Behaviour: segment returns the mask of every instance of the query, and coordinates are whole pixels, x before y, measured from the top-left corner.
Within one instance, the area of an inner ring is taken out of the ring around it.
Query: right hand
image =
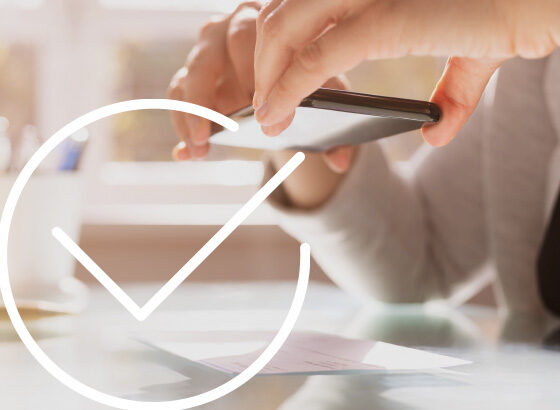
[[[490,78],[503,61],[516,56],[539,58],[549,54],[560,45],[560,0],[554,0],[282,0],[270,0],[261,10],[257,24],[257,41],[255,59],[255,72],[256,89],[254,100],[257,120],[264,125],[284,124],[302,100],[330,77],[348,71],[366,59],[394,58],[409,55],[452,56],[431,98],[442,109],[442,119],[437,124],[423,127],[422,132],[427,142],[437,146],[445,145],[462,127],[474,110]]]
[[[256,41],[256,22],[261,5],[257,2],[248,2],[240,4],[232,14],[206,23],[201,29],[197,43],[189,54],[186,64],[172,77],[167,98],[191,102],[227,114],[252,103],[255,88],[254,71],[254,53]],[[208,140],[211,134],[210,121],[200,117],[172,111],[172,120],[176,131],[181,141],[173,150],[173,157],[177,160],[202,159],[207,155],[209,149]],[[338,173],[346,171],[350,165],[353,149],[345,146],[330,151],[322,157],[330,169]],[[283,123],[272,126],[262,126],[263,132],[270,136],[275,136],[291,122],[291,116]],[[343,77],[333,77],[326,82],[325,86],[342,89],[347,88]],[[278,159],[286,156],[279,153],[272,157]],[[309,160],[316,156],[309,154]]]

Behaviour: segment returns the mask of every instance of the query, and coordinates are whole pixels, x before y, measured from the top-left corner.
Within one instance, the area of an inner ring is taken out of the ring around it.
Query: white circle
[[[63,384],[79,394],[94,401],[114,408],[136,410],[144,409],[177,410],[191,408],[211,402],[233,391],[248,381],[266,366],[283,345],[293,328],[302,308],[309,280],[310,247],[306,244],[302,244],[300,250],[300,267],[298,280],[292,303],[284,321],[272,341],[254,362],[240,373],[225,383],[207,392],[179,400],[156,402],[144,402],[125,399],[101,392],[86,385],[69,375],[51,360],[39,346],[26,327],[18,311],[10,284],[7,257],[9,230],[17,202],[27,182],[39,165],[54,148],[64,140],[79,130],[96,121],[117,114],[131,111],[153,109],[178,111],[199,116],[215,122],[232,131],[237,131],[239,126],[236,122],[210,109],[186,102],[166,99],[142,99],[121,102],[98,108],[74,120],[59,130],[40,147],[23,168],[17,177],[6,201],[0,222],[0,289],[7,312],[14,327],[25,346],[38,362],[54,377]]]

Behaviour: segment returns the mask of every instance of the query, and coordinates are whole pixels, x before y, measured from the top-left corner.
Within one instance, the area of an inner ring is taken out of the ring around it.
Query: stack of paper
[[[416,370],[440,368],[461,365],[471,363],[464,360],[376,341],[350,339],[332,335],[307,332],[294,332],[289,338],[277,354],[260,373],[269,375],[292,374],[348,374],[365,373],[377,371]],[[146,342],[151,346],[187,360],[196,362],[229,374],[238,374],[250,365],[266,347],[274,336],[273,332],[195,332],[176,341]]]

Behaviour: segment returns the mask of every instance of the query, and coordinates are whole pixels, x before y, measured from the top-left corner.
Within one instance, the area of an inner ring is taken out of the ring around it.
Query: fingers
[[[174,75],[171,81],[167,94],[167,99],[182,100],[183,95],[181,82],[183,82],[186,76],[187,72],[186,68],[183,67]],[[185,118],[183,113],[175,111],[171,112],[172,121],[175,131],[179,138],[184,142],[188,142],[189,138],[189,133]]]
[[[212,108],[216,85],[224,69],[227,57],[225,39],[225,33],[227,26],[227,20],[209,22],[201,29],[198,43],[189,55],[186,67],[180,69],[172,79],[168,93],[168,98],[186,101],[206,107]],[[172,112],[172,121],[176,132],[184,144],[180,144],[173,150],[173,156],[177,159],[203,158],[207,153],[209,148],[207,141],[210,135],[210,125],[209,121],[198,116],[176,112]]]
[[[248,96],[251,100],[254,92],[254,53],[256,42],[256,19],[259,11],[256,8],[248,6],[240,9],[232,16],[228,30],[227,37],[227,46],[229,58],[232,64],[238,80]]]
[[[202,106],[213,109],[215,105],[215,93],[216,87],[224,71],[227,64],[227,54],[225,42],[225,34],[216,33],[217,39],[210,43],[202,42],[196,46],[187,63],[188,73],[182,83],[183,100]],[[201,158],[207,151],[208,139],[210,135],[210,122],[203,118],[193,115],[185,115],[186,120],[189,132],[189,142],[192,150],[191,152],[195,158]],[[223,27],[224,33],[226,27]]]
[[[225,113],[251,101],[254,86],[253,65],[253,53],[256,34],[255,23],[260,4],[256,2],[246,2],[239,5],[231,15],[210,21],[201,28],[197,44],[190,53],[185,68],[179,71],[173,79],[168,94],[169,98],[183,100]],[[197,116],[173,112],[172,117],[174,127],[182,142],[173,149],[173,156],[177,159],[203,158],[209,152],[208,139],[211,133],[211,125],[209,121]]]
[[[324,154],[324,158],[325,162],[332,171],[336,173],[341,174],[347,172],[351,165],[354,155],[356,148],[354,147],[345,146],[341,147],[337,147],[330,150]]]
[[[256,90],[253,102],[256,108],[260,107],[264,102],[274,84],[280,77],[291,61],[295,53],[311,42],[339,19],[346,10],[350,1],[328,0],[309,0],[305,1],[293,0],[273,1],[263,8],[259,16],[257,45],[255,53]]]
[[[296,111],[292,111],[288,117],[280,122],[274,125],[262,126],[262,130],[266,135],[271,136],[277,136],[289,126],[293,120]],[[338,76],[330,79],[323,85],[325,87],[344,90],[349,89],[349,85],[346,77],[342,76]]]
[[[271,136],[276,136],[278,135],[288,127],[291,123],[292,122],[295,115],[295,111],[293,111],[288,117],[279,123],[273,125],[267,126],[261,126],[262,130],[266,135]]]
[[[262,81],[267,82],[267,75],[265,72],[261,72],[257,62],[261,60],[259,57],[262,50],[267,46],[264,41],[263,36],[258,34],[262,32],[264,23],[270,14],[273,13],[284,0],[270,0],[260,9],[256,24],[257,38],[254,52],[256,57],[254,65],[255,77],[255,94],[253,97],[253,107],[256,109],[262,105],[264,101],[264,97],[260,97],[265,93],[260,92],[263,86],[261,86]],[[257,98],[257,91],[258,89],[258,101]]]
[[[284,0],[267,0],[267,1],[261,8],[259,13],[259,17],[257,21],[257,31],[260,31],[262,27],[263,22],[265,21],[267,16],[273,12]]]
[[[346,90],[350,89],[350,85],[348,79],[343,75],[338,75],[340,76],[333,77],[331,78],[323,84],[323,87],[325,87],[333,89]]]
[[[269,94],[265,103],[259,107],[256,113],[257,120],[263,125],[272,125],[281,121],[298,106],[302,99],[318,88],[328,79],[353,67],[362,61],[366,56],[368,36],[364,35],[371,29],[369,20],[357,16],[338,25],[313,42],[308,45],[296,55],[289,67],[275,84]]]
[[[193,158],[187,147],[187,144],[190,139],[190,135],[185,116],[183,112],[175,111],[171,111],[171,115],[172,123],[176,133],[181,141],[173,150],[172,155],[175,160],[187,160]],[[173,77],[168,90],[167,97],[168,99],[182,100],[183,94],[181,84],[186,76],[187,70],[183,66]]]
[[[476,107],[491,77],[501,64],[503,60],[493,59],[482,60],[457,57],[450,57],[444,72],[433,94],[431,101],[437,104],[442,109],[442,118],[438,124],[423,127],[422,131],[425,141],[434,146],[441,146],[447,144],[458,132],[468,119]]]
[[[447,8],[442,0],[436,1],[434,7],[426,8],[425,0],[361,1],[352,2],[338,20],[331,20],[335,25],[289,58],[286,49],[288,45],[281,42],[284,35],[287,18],[281,17],[284,10],[290,10],[290,18],[298,15],[297,10],[288,8],[293,0],[285,0],[274,10],[268,12],[257,30],[258,34],[255,65],[256,97],[254,101],[257,106],[256,118],[263,126],[271,126],[282,121],[291,114],[300,101],[316,89],[328,78],[348,70],[368,58],[394,58],[409,54],[422,55],[443,55],[453,53],[474,57],[489,56],[504,58],[509,55],[508,41],[501,36],[489,46],[487,38],[492,38],[496,25],[487,9],[492,5],[488,1],[475,2],[462,1],[465,7]],[[489,64],[463,64],[473,74],[472,78],[452,72],[450,77],[462,77],[459,82],[449,81],[460,85],[455,92],[449,87],[445,87],[447,80],[442,82],[441,89],[450,88],[444,93],[435,93],[433,98],[440,99],[444,109],[444,120],[437,126],[424,130],[428,140],[442,145],[452,137],[474,107],[472,102],[477,101],[496,64]],[[299,21],[292,25],[298,32],[308,30],[301,25],[313,26],[313,20],[322,21],[312,14],[308,14],[309,22]],[[287,60],[287,64],[280,67],[281,73],[278,77],[270,76],[271,71],[277,74],[279,70],[277,62]],[[271,68],[260,60],[262,55],[268,56],[266,60],[277,66]],[[277,22],[269,25],[270,35],[264,36],[266,21]],[[303,3],[313,4],[314,0],[298,2],[299,8],[304,9]],[[466,91],[460,83],[463,79],[470,88]],[[476,22],[476,27],[481,26],[480,32],[472,33]],[[268,80],[261,80],[261,76],[269,76]],[[448,138],[441,136],[442,132],[448,133]],[[281,47],[270,46],[275,42]],[[456,105],[465,103],[464,108]],[[281,40],[272,40],[275,36]],[[271,87],[267,95],[267,87]]]

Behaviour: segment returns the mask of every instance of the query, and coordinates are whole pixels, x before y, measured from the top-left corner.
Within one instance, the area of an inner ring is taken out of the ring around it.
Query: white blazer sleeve
[[[388,162],[377,142],[362,147],[353,166],[331,199],[319,209],[306,213],[283,205],[281,186],[271,199],[280,214],[280,226],[299,241],[309,243],[314,257],[326,274],[342,288],[357,295],[395,303],[412,303],[434,298],[447,297],[470,281],[487,257],[487,246],[483,200],[481,147],[482,129],[481,113],[477,112],[461,133],[446,147],[432,150],[413,159],[413,171],[410,178],[404,177]],[[274,172],[268,162],[267,174]]]

